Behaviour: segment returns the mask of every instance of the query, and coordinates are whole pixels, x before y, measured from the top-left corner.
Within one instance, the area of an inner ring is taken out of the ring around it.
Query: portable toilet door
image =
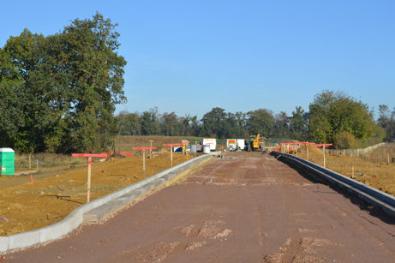
[[[15,153],[13,149],[9,148],[0,148],[0,175],[10,176],[14,176],[15,172]]]

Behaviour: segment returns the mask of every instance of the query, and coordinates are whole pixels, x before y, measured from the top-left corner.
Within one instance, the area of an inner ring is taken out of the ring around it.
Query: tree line
[[[247,137],[252,134],[260,133],[266,136],[289,137],[301,137],[305,115],[301,107],[297,107],[293,115],[289,117],[283,112],[277,115],[266,109],[259,109],[245,113],[241,112],[231,113],[220,107],[215,107],[200,119],[196,116],[187,115],[185,116],[178,116],[173,112],[159,114],[157,107],[141,113],[137,113],[121,112],[116,116],[119,135],[155,135],[178,136],[206,136],[220,138],[226,138],[235,137],[242,138]]]
[[[247,112],[241,112],[231,113],[220,107],[215,107],[200,119],[194,115],[178,116],[173,112],[160,114],[156,108],[140,113],[134,113],[122,112],[116,116],[118,127],[118,134],[125,135],[207,136],[219,138],[244,138],[259,133],[268,138],[304,140],[319,142],[331,143],[340,148],[351,148],[362,147],[383,141],[384,138],[390,140],[395,138],[395,108],[391,115],[386,105],[380,105],[380,118],[376,121],[373,113],[366,104],[343,94],[330,91],[325,91],[315,96],[314,101],[310,104],[307,112],[298,105],[290,115],[284,112],[276,114],[269,110],[263,108]]]
[[[348,148],[359,147],[381,141],[395,139],[395,111],[384,105],[379,106],[379,118],[375,120],[374,115],[366,104],[343,94],[325,91],[317,95],[306,111],[299,105],[290,115],[284,112],[274,113],[268,109],[262,108],[246,112],[228,112],[223,108],[215,107],[201,118],[193,115],[179,116],[173,112],[160,114],[156,108],[140,113],[123,112],[114,116],[116,105],[127,101],[123,91],[125,59],[118,53],[119,45],[119,34],[114,23],[98,13],[89,19],[76,19],[56,34],[46,36],[34,33],[26,29],[17,36],[10,37],[0,51],[0,147],[11,147],[21,152],[52,152],[65,153],[86,151],[90,152],[109,149],[115,135],[160,135],[205,136],[221,138],[239,137],[244,138],[259,133],[268,138],[281,138],[331,143],[340,148]]]
[[[120,44],[118,40],[119,35],[115,30],[116,25],[98,13],[90,19],[81,20],[77,19],[73,21],[57,34],[46,36],[34,33],[26,29],[19,35],[10,37],[4,47],[0,49],[0,146],[8,146],[23,152],[33,152],[44,151],[55,152],[92,151],[106,148],[112,143],[111,136],[116,133],[116,125],[114,115],[115,106],[126,100],[123,90],[124,81],[123,76],[126,61],[117,52]]]

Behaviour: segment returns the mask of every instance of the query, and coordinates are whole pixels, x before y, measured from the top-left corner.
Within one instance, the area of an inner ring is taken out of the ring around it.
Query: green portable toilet
[[[14,176],[15,172],[15,153],[13,149],[9,148],[0,148],[0,175],[13,176]]]

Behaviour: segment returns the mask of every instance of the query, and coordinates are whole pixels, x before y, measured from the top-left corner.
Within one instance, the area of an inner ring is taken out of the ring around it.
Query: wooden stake
[[[36,170],[40,169],[39,168],[39,162],[40,161],[36,160]]]
[[[29,170],[31,170],[32,166],[31,159],[32,155],[31,157],[32,154],[30,152],[28,156],[29,164]]]
[[[30,181],[30,184],[33,184],[34,182],[32,174],[30,173],[29,177]]]
[[[90,201],[91,182],[92,168],[92,158],[106,158],[109,156],[105,153],[98,154],[86,153],[73,153],[72,156],[74,158],[88,158],[87,161],[88,166],[87,177],[87,203],[91,202]],[[38,163],[37,161],[37,165],[38,167]]]
[[[149,158],[152,159],[152,152],[153,140],[149,140],[150,144],[150,148],[151,147],[149,151],[150,151],[149,154]]]
[[[355,174],[354,165],[352,167],[352,178],[355,178]]]
[[[324,168],[326,168],[326,160],[325,147],[325,143],[323,146],[323,154]]]
[[[91,202],[90,201],[91,184],[91,179],[92,161],[92,157],[88,157],[88,166],[87,183],[87,203]]]
[[[170,159],[171,167],[173,167],[173,147],[170,147]]]
[[[173,167],[173,151],[174,147],[183,147],[183,144],[166,144],[162,145],[165,147],[169,147],[170,155],[170,166]]]
[[[390,162],[390,156],[388,152],[387,154],[387,163],[389,166]]]
[[[145,173],[146,169],[146,164],[145,155],[145,151],[146,150],[142,151],[143,165],[143,170]]]

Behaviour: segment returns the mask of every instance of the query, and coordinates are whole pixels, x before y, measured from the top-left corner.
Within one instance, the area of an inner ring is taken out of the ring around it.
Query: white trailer
[[[210,146],[210,150],[213,151],[215,151],[217,147],[216,148],[217,144],[216,139],[214,138],[203,138],[202,143],[203,147],[204,145],[208,145]]]
[[[226,142],[226,149],[230,151],[236,151],[237,149],[237,139],[227,139]]]
[[[227,139],[226,142],[226,146],[227,150],[232,151],[240,150],[244,150],[246,145],[245,144],[245,139]]]
[[[237,139],[237,148],[240,150],[244,150],[246,146],[245,141],[245,139]]]

